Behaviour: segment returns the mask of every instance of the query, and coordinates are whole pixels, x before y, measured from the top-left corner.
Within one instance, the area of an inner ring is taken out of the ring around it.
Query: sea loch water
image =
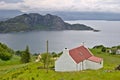
[[[27,44],[30,48],[30,51],[33,53],[39,53],[46,52],[46,40],[50,41],[49,42],[49,51],[52,52],[60,52],[66,47],[70,49],[76,47],[80,45],[84,42],[85,45],[90,48],[96,45],[104,45],[109,47],[117,45],[120,45],[120,21],[109,21],[91,20],[78,20],[74,21],[65,21],[72,24],[73,23],[78,23],[87,25],[99,30],[101,30],[100,32],[86,31],[73,31],[75,30],[67,31],[44,31],[32,32],[28,32],[14,33],[0,34],[0,42],[7,44],[7,45],[15,50],[24,50]]]

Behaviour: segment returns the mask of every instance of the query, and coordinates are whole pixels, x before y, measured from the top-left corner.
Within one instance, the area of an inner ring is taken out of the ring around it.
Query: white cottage
[[[116,52],[116,54],[120,54],[120,50],[119,48]]]
[[[66,71],[77,71],[89,69],[99,69],[103,67],[103,59],[98,57],[96,57],[88,50],[90,49],[85,48],[87,47],[81,46],[70,50],[69,51],[66,47],[65,50],[63,52],[63,53],[55,62],[55,71],[65,72]]]

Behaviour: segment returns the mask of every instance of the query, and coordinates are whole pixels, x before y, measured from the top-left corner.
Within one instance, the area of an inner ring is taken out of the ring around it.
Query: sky
[[[0,10],[19,10],[23,12],[42,11],[70,11],[74,12],[75,11],[80,12],[84,11],[87,12],[85,11],[94,12],[111,12],[120,13],[120,0],[0,0]]]

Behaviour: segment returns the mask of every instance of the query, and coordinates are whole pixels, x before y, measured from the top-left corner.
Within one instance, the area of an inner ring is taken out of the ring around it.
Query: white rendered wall
[[[78,71],[83,70],[87,69],[86,68],[86,60],[83,61],[79,63],[78,65],[77,63],[78,68],[77,69]]]
[[[65,72],[66,71],[76,71],[77,70],[77,66],[75,65],[77,65],[70,56],[69,54],[69,50],[64,50],[63,53],[58,60],[55,61],[55,71]]]
[[[88,60],[86,62],[86,69],[96,69],[94,70],[102,68],[103,66],[103,61],[102,61],[99,63]]]

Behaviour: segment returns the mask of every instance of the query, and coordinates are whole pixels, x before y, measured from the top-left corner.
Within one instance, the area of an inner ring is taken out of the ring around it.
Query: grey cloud
[[[120,14],[120,0],[62,0],[64,1],[56,0],[0,0],[0,5],[2,5],[4,6],[0,6],[0,9],[17,9],[23,11],[41,11],[39,10],[44,11],[95,11],[100,12],[98,11],[102,12],[100,11],[105,12],[119,12]]]
[[[13,3],[22,2],[24,0],[0,0],[1,1],[3,1],[7,3]]]

